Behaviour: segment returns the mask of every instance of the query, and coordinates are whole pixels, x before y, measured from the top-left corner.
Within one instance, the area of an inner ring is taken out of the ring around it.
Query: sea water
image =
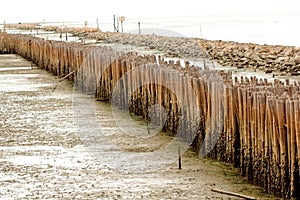
[[[231,14],[209,15],[179,16],[171,17],[128,18],[123,23],[123,32],[138,33],[138,22],[140,22],[141,34],[152,34],[172,36],[194,37],[212,40],[216,40],[235,41],[239,42],[276,45],[300,46],[300,28],[299,24],[300,18],[300,12],[298,13],[265,14],[255,15],[247,15],[239,14],[229,15]],[[101,20],[99,17],[98,22],[99,28],[104,31],[114,31],[113,22],[113,18]],[[88,26],[97,27],[96,19],[88,21]],[[77,22],[77,24],[83,26],[83,22]],[[122,31],[121,25],[119,22],[119,31]]]
[[[140,23],[140,30],[141,34],[151,34],[167,36],[184,37],[194,37],[212,40],[220,40],[248,43],[295,46],[300,47],[300,28],[299,24],[300,18],[300,12],[296,12],[292,13],[271,13],[251,15],[243,14],[211,14],[209,15],[199,14],[188,16],[153,17],[125,18],[123,25],[123,33],[139,33],[139,27],[138,23]],[[63,27],[84,27],[86,21],[88,27],[98,28],[103,31],[114,31],[113,20],[113,16],[110,18],[101,18],[78,21],[66,22],[45,22],[40,25],[44,26],[53,25]],[[122,33],[122,27],[121,23],[116,23],[115,25]]]

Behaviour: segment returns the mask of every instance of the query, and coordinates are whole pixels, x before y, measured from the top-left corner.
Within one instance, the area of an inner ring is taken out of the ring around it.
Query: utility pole
[[[6,31],[6,24],[4,20],[3,30],[4,34]]]
[[[203,38],[201,25],[200,26],[200,36],[202,40]]]
[[[116,15],[113,15],[113,22],[114,32],[118,32],[116,26]]]
[[[98,31],[99,30],[99,26],[98,17],[96,20],[97,26]]]
[[[119,32],[119,21],[117,17],[117,32]]]
[[[138,22],[138,28],[139,34],[141,34],[141,30],[140,25],[142,23]]]

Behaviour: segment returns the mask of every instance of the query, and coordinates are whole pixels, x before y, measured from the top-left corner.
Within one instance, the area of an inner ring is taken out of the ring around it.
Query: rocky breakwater
[[[240,68],[252,68],[261,70],[267,73],[273,73],[277,75],[300,75],[300,48],[291,46],[271,45],[261,45],[249,43],[243,43],[220,41],[215,41],[201,40],[200,44],[210,55],[210,56],[220,64],[224,66],[234,66]]]
[[[141,35],[122,33],[100,32],[89,33],[87,37],[94,39],[96,39],[100,42],[105,43],[116,43],[126,45],[145,47],[154,50],[160,51],[164,53],[167,57],[190,58],[201,58],[203,53],[204,53],[199,45],[197,40],[192,38],[176,37],[170,37],[154,35]]]
[[[42,29],[46,31],[52,31],[60,33],[70,33],[74,35],[79,35],[83,37],[88,35],[90,33],[96,32],[100,32],[100,30],[95,28],[85,27],[76,27],[78,28],[72,27],[66,27],[50,26],[44,26]]]
[[[194,59],[206,57],[208,56],[223,66],[231,66],[239,68],[250,68],[259,70],[276,75],[300,75],[300,48],[298,47],[277,45],[263,45],[248,43],[241,43],[229,41],[214,41],[195,38],[190,38],[168,37],[152,35],[141,35],[127,34],[103,32],[94,32],[87,35],[87,36],[98,40],[105,43],[120,43],[125,45],[142,46],[157,50],[163,52],[170,57],[176,57],[189,59],[190,58]]]

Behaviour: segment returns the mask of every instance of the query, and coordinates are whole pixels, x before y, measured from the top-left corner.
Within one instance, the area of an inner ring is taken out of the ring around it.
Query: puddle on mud
[[[66,81],[60,83],[55,91],[51,92],[59,79],[40,69],[28,69],[23,66],[31,66],[29,62],[16,55],[0,55],[0,68],[10,68],[20,66],[18,70],[0,71],[0,199],[159,199],[236,199],[228,196],[211,192],[211,187],[266,198],[261,190],[256,187],[246,184],[242,178],[236,175],[225,177],[224,173],[233,173],[221,164],[206,160],[202,160],[189,151],[182,157],[183,170],[177,170],[176,160],[165,160],[169,156],[165,148],[174,139],[159,132],[148,137],[125,133],[117,127],[111,112],[111,106],[105,103],[97,102],[89,96],[78,93],[73,90],[72,84]],[[144,121],[136,121],[136,129],[129,130],[139,132],[144,129],[145,125]],[[175,143],[176,151],[179,144]],[[156,152],[152,158],[151,152]],[[155,157],[162,158],[155,161]]]

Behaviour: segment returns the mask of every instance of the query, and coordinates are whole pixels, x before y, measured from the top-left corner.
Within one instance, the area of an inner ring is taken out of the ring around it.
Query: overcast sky
[[[47,21],[62,21],[79,20],[81,21],[99,18],[99,19],[111,19],[113,14],[123,15],[129,18],[157,17],[190,15],[217,14],[229,13],[230,14],[238,14],[242,13],[253,14],[261,14],[267,12],[275,13],[279,12],[288,13],[295,12],[300,13],[300,6],[299,0],[213,0],[186,0],[182,1],[162,0],[139,1],[135,0],[120,0],[98,1],[92,0],[76,1],[54,0],[45,1],[25,0],[7,0],[1,2],[0,18],[0,22],[29,22],[46,20]]]

